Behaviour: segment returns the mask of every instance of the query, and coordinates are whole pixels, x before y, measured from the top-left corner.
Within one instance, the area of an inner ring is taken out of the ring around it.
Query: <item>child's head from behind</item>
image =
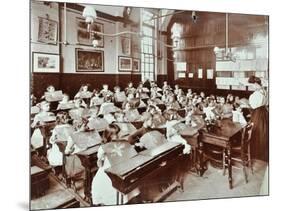
[[[117,93],[118,93],[122,90],[121,89],[119,86],[115,86],[114,88],[114,92]]]
[[[67,124],[69,122],[70,118],[68,113],[63,111],[61,111],[57,113],[56,117],[56,121],[57,125]]]
[[[78,108],[82,105],[82,99],[75,99],[74,101],[74,105],[77,109]]]
[[[113,123],[114,124],[109,124],[105,131],[104,131],[103,135],[103,139],[104,143],[108,143],[118,138],[118,134],[120,131],[120,127],[117,125]]]

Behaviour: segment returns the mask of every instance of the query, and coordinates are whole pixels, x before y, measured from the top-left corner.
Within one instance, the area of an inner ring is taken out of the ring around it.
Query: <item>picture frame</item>
[[[130,57],[119,56],[118,61],[118,66],[119,71],[128,72],[132,71],[133,61],[132,63],[133,59]]]
[[[40,42],[50,44],[57,45],[58,31],[58,22],[47,18],[42,17],[38,17],[38,42]]]
[[[48,73],[59,73],[60,71],[60,58],[59,54],[56,54],[33,52],[32,56],[33,72]]]
[[[76,61],[76,72],[104,72],[104,52],[99,50],[93,50],[81,49],[77,48],[75,51],[76,55],[75,57]]]
[[[133,58],[132,65],[132,71],[135,72],[140,72],[140,59],[136,58]]]
[[[85,21],[85,19],[80,18],[76,18],[77,34],[77,43],[80,45],[92,46],[93,45],[92,42],[94,38],[98,40],[98,45],[95,47],[103,48],[104,46],[104,36],[103,36],[96,34],[92,37],[91,37],[90,33],[94,31],[104,33],[104,25],[101,23],[95,21],[90,28],[91,32],[89,33],[87,29],[87,24]]]
[[[131,39],[130,37],[122,36],[121,37],[121,44],[122,54],[125,55],[130,56],[131,54]]]

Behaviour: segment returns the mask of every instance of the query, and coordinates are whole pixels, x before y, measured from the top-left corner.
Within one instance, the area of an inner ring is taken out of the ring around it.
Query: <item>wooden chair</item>
[[[232,156],[231,162],[238,163],[242,164],[242,166],[244,174],[245,182],[248,183],[248,175],[246,166],[251,168],[252,175],[253,173],[253,168],[251,156],[250,145],[251,136],[252,136],[253,123],[249,123],[243,130],[240,142],[238,142],[237,146],[233,146],[231,150]],[[224,151],[223,154],[223,175],[225,175],[225,171],[227,166],[227,162],[226,162],[228,154]],[[237,167],[238,168],[237,166],[233,165],[233,167]]]

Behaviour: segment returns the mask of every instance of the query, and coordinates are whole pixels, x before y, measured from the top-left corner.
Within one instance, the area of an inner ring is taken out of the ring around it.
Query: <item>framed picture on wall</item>
[[[121,36],[121,40],[122,54],[125,55],[129,55],[127,56],[131,55],[131,38],[129,37]]]
[[[119,71],[123,71],[127,72],[128,71],[132,71],[133,61],[132,63],[133,59],[129,57],[125,57],[119,56],[118,64],[119,68]]]
[[[76,49],[76,72],[103,72],[104,70],[104,51],[94,50]]]
[[[133,65],[132,70],[134,72],[140,72],[140,59],[134,58],[133,57],[133,62],[132,67]]]
[[[87,28],[87,24],[85,21],[85,19],[78,18],[76,19],[77,29],[77,41],[79,45],[85,45],[90,46],[94,45],[92,43],[94,39],[98,40],[98,44],[96,47],[104,48],[104,36],[99,35],[93,32],[99,32],[104,33],[104,25],[101,23],[95,21],[92,25],[90,29],[91,32],[88,32]]]
[[[37,17],[39,18],[38,31],[38,41],[41,42],[45,43],[52,44],[56,45],[57,43],[58,25],[58,24],[56,21],[48,19],[49,18]]]
[[[58,54],[41,53],[37,52],[33,52],[32,59],[33,59],[32,64],[33,62],[33,72],[40,72],[45,73],[43,72],[50,73],[59,73],[60,71],[60,58]]]

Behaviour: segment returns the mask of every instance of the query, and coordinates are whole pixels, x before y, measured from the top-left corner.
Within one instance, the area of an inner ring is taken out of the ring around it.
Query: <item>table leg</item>
[[[231,150],[230,146],[227,150],[228,156],[228,161],[227,159],[228,165],[228,173],[229,187],[231,189],[233,188],[232,181],[232,169],[231,154]]]
[[[198,155],[199,153],[198,158],[199,160],[197,165],[198,167],[197,166],[199,173],[199,175],[202,177],[205,170],[204,166],[204,162],[203,158],[204,159],[203,144],[201,141],[199,144],[198,151]]]
[[[84,191],[85,199],[87,202],[91,202],[91,171],[87,168],[85,168],[85,173],[86,173],[85,177],[86,177],[84,181]]]
[[[116,205],[119,205],[119,192],[117,190],[116,195]]]

